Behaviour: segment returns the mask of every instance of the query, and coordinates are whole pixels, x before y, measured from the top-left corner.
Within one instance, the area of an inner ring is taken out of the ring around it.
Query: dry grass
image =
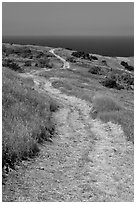
[[[113,89],[109,89],[101,85],[96,77],[88,75],[88,73],[83,71],[78,73],[72,70],[64,70],[66,71],[55,70],[54,73],[46,73],[46,74],[51,76],[55,75],[55,76],[60,78],[60,81],[54,81],[52,84],[54,87],[59,89],[61,86],[61,91],[66,94],[69,95],[73,95],[77,97],[87,101],[93,103],[94,108],[93,109],[94,111],[92,115],[94,118],[98,117],[105,122],[112,121],[121,125],[122,126],[126,136],[128,140],[134,141],[134,125],[133,104],[133,93],[132,91],[122,90],[123,91]],[[97,91],[98,92],[102,93],[96,95]],[[113,98],[117,98],[116,102]],[[89,85],[84,85],[84,83],[86,83]],[[94,94],[96,96],[93,98]]]
[[[97,112],[105,112],[114,111],[118,111],[122,109],[121,105],[111,98],[111,97],[99,94],[98,94],[94,96],[93,101],[93,106],[96,111],[97,109]]]
[[[49,137],[52,137],[54,130],[54,126],[51,119],[52,111],[55,111],[57,107],[55,103],[53,104],[49,96],[45,95],[44,97],[39,95],[36,91],[32,90],[32,85],[33,83],[31,79],[23,79],[16,74],[15,72],[10,70],[6,68],[3,68],[3,85],[2,89],[3,97],[2,103],[3,103],[2,109],[3,119],[3,134],[2,141],[3,149],[2,151],[3,167],[8,165],[12,168],[16,162],[20,161],[20,160],[35,156],[39,151],[38,144],[44,140],[48,140]]]
[[[121,125],[123,129],[127,139],[133,142],[134,142],[134,116],[133,111],[126,110],[126,109],[121,106],[121,104],[113,99],[113,98],[103,95],[96,95],[93,99],[93,108],[91,114],[93,118],[99,118],[103,121],[106,122],[111,121],[113,122]]]
[[[105,122],[112,121],[114,123],[120,124],[121,125],[126,136],[127,140],[132,141],[134,144],[134,116],[133,112],[129,111],[121,110],[123,111],[119,111],[113,112],[115,111],[108,112],[104,112],[99,114],[99,118],[103,121]]]

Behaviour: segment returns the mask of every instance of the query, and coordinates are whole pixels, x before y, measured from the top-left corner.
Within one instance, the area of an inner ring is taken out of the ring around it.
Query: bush
[[[77,61],[73,58],[75,57],[68,57],[67,60],[68,61],[72,62],[70,63],[75,63]]]
[[[99,59],[95,56],[92,56],[91,54],[91,59],[93,60],[97,60]]]
[[[102,60],[102,64],[106,66],[107,66],[107,64],[106,60]]]
[[[53,68],[53,64],[51,63],[49,63],[45,66],[48,66],[46,67],[50,69]]]
[[[13,63],[13,60],[9,59],[4,59],[2,62],[2,66],[7,67],[9,67],[10,64]]]
[[[82,51],[75,51],[77,52],[72,52],[72,54],[74,57],[86,59],[91,61],[91,57],[90,57],[89,53],[86,53]]]
[[[120,84],[117,83],[116,80],[109,78],[107,78],[103,81],[101,81],[102,85],[109,88],[112,88],[120,90],[120,89],[124,89],[124,86]]]
[[[128,64],[127,62],[121,61],[121,65],[125,67],[129,65]]]
[[[49,65],[49,59],[47,58],[42,58],[38,60],[38,65],[39,67],[43,68]]]
[[[22,72],[23,72],[23,69],[17,64],[12,60],[10,59],[6,59],[8,60],[4,60],[2,63],[2,66],[7,67],[15,71]]]
[[[129,71],[134,71],[134,67],[129,65],[124,68],[127,69]]]
[[[72,50],[72,49],[67,47],[66,49],[68,50]]]
[[[13,62],[13,63],[10,64],[9,67],[10,68],[14,70],[15,71],[21,71],[21,67],[20,69],[19,65],[17,65],[17,64]]]
[[[33,59],[33,55],[31,55],[30,54],[29,59]]]
[[[127,73],[123,73],[121,76],[121,78],[126,84],[130,85],[134,85],[134,77]]]
[[[57,103],[52,101],[50,104],[50,111],[52,112],[56,112],[54,111],[58,110],[59,106]]]
[[[105,80],[100,83],[104,84],[102,85],[110,88],[117,88],[117,84],[115,79],[110,78],[106,78]]]
[[[125,89],[123,88],[127,89],[132,88],[133,90],[134,82],[134,76],[130,75],[132,74],[126,73],[122,73],[118,74],[111,72],[110,73],[103,81],[99,82],[103,84],[102,85],[110,88],[114,88],[119,90],[121,89]]]
[[[40,58],[44,56],[44,54],[45,53],[41,52],[37,54],[39,55],[36,56],[36,58]]]
[[[24,66],[31,66],[31,61],[26,61]]]
[[[19,65],[13,62],[13,64],[12,62],[9,66],[9,68],[15,71],[22,72],[23,72],[23,71]]]
[[[5,51],[7,57],[8,56],[11,54],[14,54],[14,49],[10,47],[5,47]]]
[[[124,86],[120,83],[119,82],[120,78],[118,74],[115,74],[111,72],[104,80],[100,82],[103,86],[110,88],[119,89],[117,90],[124,89]]]
[[[21,57],[26,58],[30,58],[28,57],[32,56],[32,54],[31,50],[27,47],[20,47],[12,46],[11,50],[12,49],[13,49],[13,53],[16,54]],[[8,49],[9,49],[9,48],[8,47]]]
[[[2,52],[4,52],[5,54],[6,50],[6,47],[3,43],[2,48]]]
[[[121,60],[121,65],[125,67],[125,69],[127,69],[129,71],[134,71],[134,67],[127,64],[129,63],[122,61]]]
[[[96,74],[101,75],[102,74],[101,69],[100,67],[96,66],[95,67],[91,67],[88,72],[90,72],[92,74]]]
[[[79,58],[83,56],[82,55],[85,53],[83,52],[79,52],[75,51],[77,52],[72,52],[72,56]]]

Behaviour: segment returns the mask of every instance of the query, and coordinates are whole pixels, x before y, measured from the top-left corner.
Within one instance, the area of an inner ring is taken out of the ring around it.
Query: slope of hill
[[[52,135],[54,130],[54,126],[51,122],[51,109],[53,103],[48,95],[43,96],[38,94],[33,88],[34,84],[31,79],[24,79],[18,75],[13,71],[7,68],[3,68],[3,76],[2,99],[3,121],[3,152],[2,156],[3,160],[3,167],[7,167],[14,168],[15,163],[27,158],[35,156],[39,151],[38,143],[42,142],[42,140],[48,140]]]
[[[6,134],[3,129],[3,144],[7,144],[9,133],[15,140],[8,146],[18,149],[27,149],[28,145],[31,141],[35,142],[44,136],[46,140],[52,141],[51,143],[45,142],[44,146],[40,146],[40,151],[37,157],[31,160],[27,160],[15,166],[16,171],[10,171],[7,182],[3,186],[3,201],[18,201],[67,202],[85,201],[94,202],[120,202],[133,201],[134,193],[134,150],[133,144],[134,140],[133,125],[134,94],[133,85],[133,64],[128,61],[123,61],[128,63],[125,68],[120,64],[122,59],[105,57],[82,53],[77,53],[72,55],[73,51],[64,49],[55,49],[43,47],[11,45],[5,44],[3,52],[3,65],[10,68],[3,68],[3,102],[3,126],[6,131]],[[51,123],[50,116],[52,115],[55,126]],[[55,127],[55,136],[50,140],[54,129]],[[132,71],[125,70],[129,65]],[[43,134],[43,128],[45,132],[45,128],[47,134]],[[25,139],[25,146],[22,145]],[[10,48],[10,52],[6,50]],[[51,101],[55,101],[52,105]],[[54,112],[53,116],[50,112]],[[39,137],[39,129],[41,133]],[[16,72],[11,71],[16,69]],[[5,158],[8,158],[6,154]]]

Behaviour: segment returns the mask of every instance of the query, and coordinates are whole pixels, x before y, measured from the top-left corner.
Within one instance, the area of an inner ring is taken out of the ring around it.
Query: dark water
[[[86,52],[103,55],[108,56],[120,56],[125,57],[134,56],[134,38],[132,37],[83,37],[66,37],[62,36],[56,37],[57,36],[51,37],[40,37],[36,36],[38,37],[3,37],[2,42],[7,42],[19,44],[29,44],[46,46],[53,47],[57,47],[70,48],[74,50],[84,51]]]

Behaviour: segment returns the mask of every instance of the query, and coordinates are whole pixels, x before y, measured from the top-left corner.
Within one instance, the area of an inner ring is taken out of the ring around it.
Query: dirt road
[[[54,115],[54,119],[56,126],[56,134],[53,139],[53,143],[45,143],[41,148],[40,155],[32,161],[24,161],[24,168],[19,168],[14,178],[9,178],[9,185],[6,191],[5,201],[24,201],[61,202],[63,201],[68,202],[92,201],[99,202],[128,202],[133,201],[134,194],[133,177],[134,179],[133,152],[133,144],[127,141],[121,127],[110,122],[104,124],[100,121],[96,119],[94,121],[91,117],[90,112],[92,105],[85,101],[73,96],[69,96],[52,87],[52,82],[55,78],[46,79],[36,75],[42,71],[36,71],[29,74],[20,74],[24,77],[30,77],[34,80],[35,88],[39,93],[46,93],[61,103],[61,108]]]
[[[62,105],[58,112],[54,114],[54,117],[56,125],[56,135],[53,140],[53,143],[46,143],[41,149],[40,156],[33,161],[29,162],[24,162],[25,170],[20,169],[18,170],[17,183],[14,182],[14,187],[8,194],[10,196],[4,199],[9,202],[11,198],[15,201],[27,201],[60,202],[64,201],[66,202],[85,201],[92,202],[90,201],[101,202],[99,201],[116,202],[133,201],[133,147],[132,143],[126,141],[124,134],[120,126],[113,124],[110,122],[105,124],[98,120],[93,120],[90,115],[91,104],[84,101],[73,96],[68,96],[62,93],[58,90],[52,87],[51,82],[53,78],[50,80],[31,74],[25,74],[24,77],[32,77],[34,81],[36,90],[40,93],[47,93],[52,97],[58,100]]]

